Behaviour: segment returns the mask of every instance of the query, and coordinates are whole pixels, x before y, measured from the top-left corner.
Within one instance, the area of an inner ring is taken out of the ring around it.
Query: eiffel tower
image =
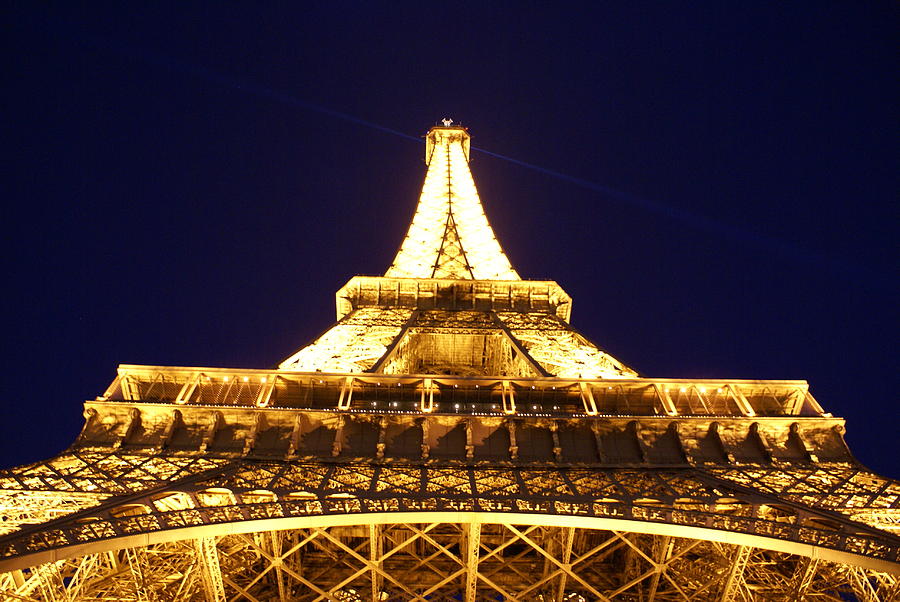
[[[821,600],[887,600],[900,598],[900,483],[870,472],[856,461],[844,441],[844,421],[824,411],[803,381],[653,378],[641,376],[571,328],[571,297],[554,281],[521,280],[488,224],[469,168],[470,138],[466,129],[445,121],[426,135],[427,171],[417,209],[393,263],[383,277],[354,277],[336,293],[337,321],[327,332],[271,370],[121,365],[108,390],[84,404],[84,430],[70,447],[50,460],[0,471],[0,588],[6,600],[251,600],[538,600],[542,601]]]

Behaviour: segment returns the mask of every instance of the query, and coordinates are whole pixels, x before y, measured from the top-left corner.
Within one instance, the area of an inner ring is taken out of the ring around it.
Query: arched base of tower
[[[106,549],[1,575],[0,590],[10,600],[281,600],[522,600],[551,602],[586,600],[670,601],[681,600],[886,600],[900,594],[900,579],[896,575],[845,563],[744,544],[652,533],[537,524],[460,522],[400,523],[316,526],[277,530],[206,535],[127,547],[108,545]]]

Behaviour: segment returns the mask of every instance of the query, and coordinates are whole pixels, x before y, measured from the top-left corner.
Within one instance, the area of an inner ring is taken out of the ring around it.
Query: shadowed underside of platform
[[[870,527],[871,517],[895,514],[900,485],[844,463],[708,466],[589,466],[579,463],[426,461],[336,461],[237,459],[214,454],[159,454],[86,446],[54,459],[0,474],[8,496],[13,482],[70,499],[66,507],[45,506],[43,519],[37,527],[24,522],[0,540],[5,591],[26,598],[38,592],[43,599],[113,597],[117,599],[321,599],[415,599],[431,595],[522,599],[539,595],[550,601],[577,594],[589,599],[750,599],[756,596],[820,595],[829,600],[851,591],[862,600],[896,591],[900,540],[884,528]]]

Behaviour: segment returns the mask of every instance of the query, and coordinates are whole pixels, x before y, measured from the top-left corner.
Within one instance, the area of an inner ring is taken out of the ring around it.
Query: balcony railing
[[[493,378],[411,375],[312,373],[278,371],[122,365],[114,381],[100,399],[112,401],[134,401],[213,406],[330,409],[374,412],[554,415],[669,416],[820,416],[824,411],[809,392],[806,381],[760,381],[713,379],[620,379],[598,380],[543,378]]]

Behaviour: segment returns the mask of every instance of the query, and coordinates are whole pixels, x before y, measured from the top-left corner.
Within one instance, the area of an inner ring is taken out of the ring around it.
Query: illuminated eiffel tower
[[[446,122],[426,134],[426,180],[408,233],[385,277],[354,277],[337,292],[337,324],[271,370],[122,365],[107,391],[84,405],[85,428],[71,447],[47,461],[0,471],[0,590],[8,600],[519,600],[884,600],[900,598],[900,483],[871,473],[854,459],[843,440],[844,421],[824,412],[803,381],[643,378],[570,327],[571,299],[556,282],[521,280],[492,234],[468,167],[470,137],[465,129]]]

